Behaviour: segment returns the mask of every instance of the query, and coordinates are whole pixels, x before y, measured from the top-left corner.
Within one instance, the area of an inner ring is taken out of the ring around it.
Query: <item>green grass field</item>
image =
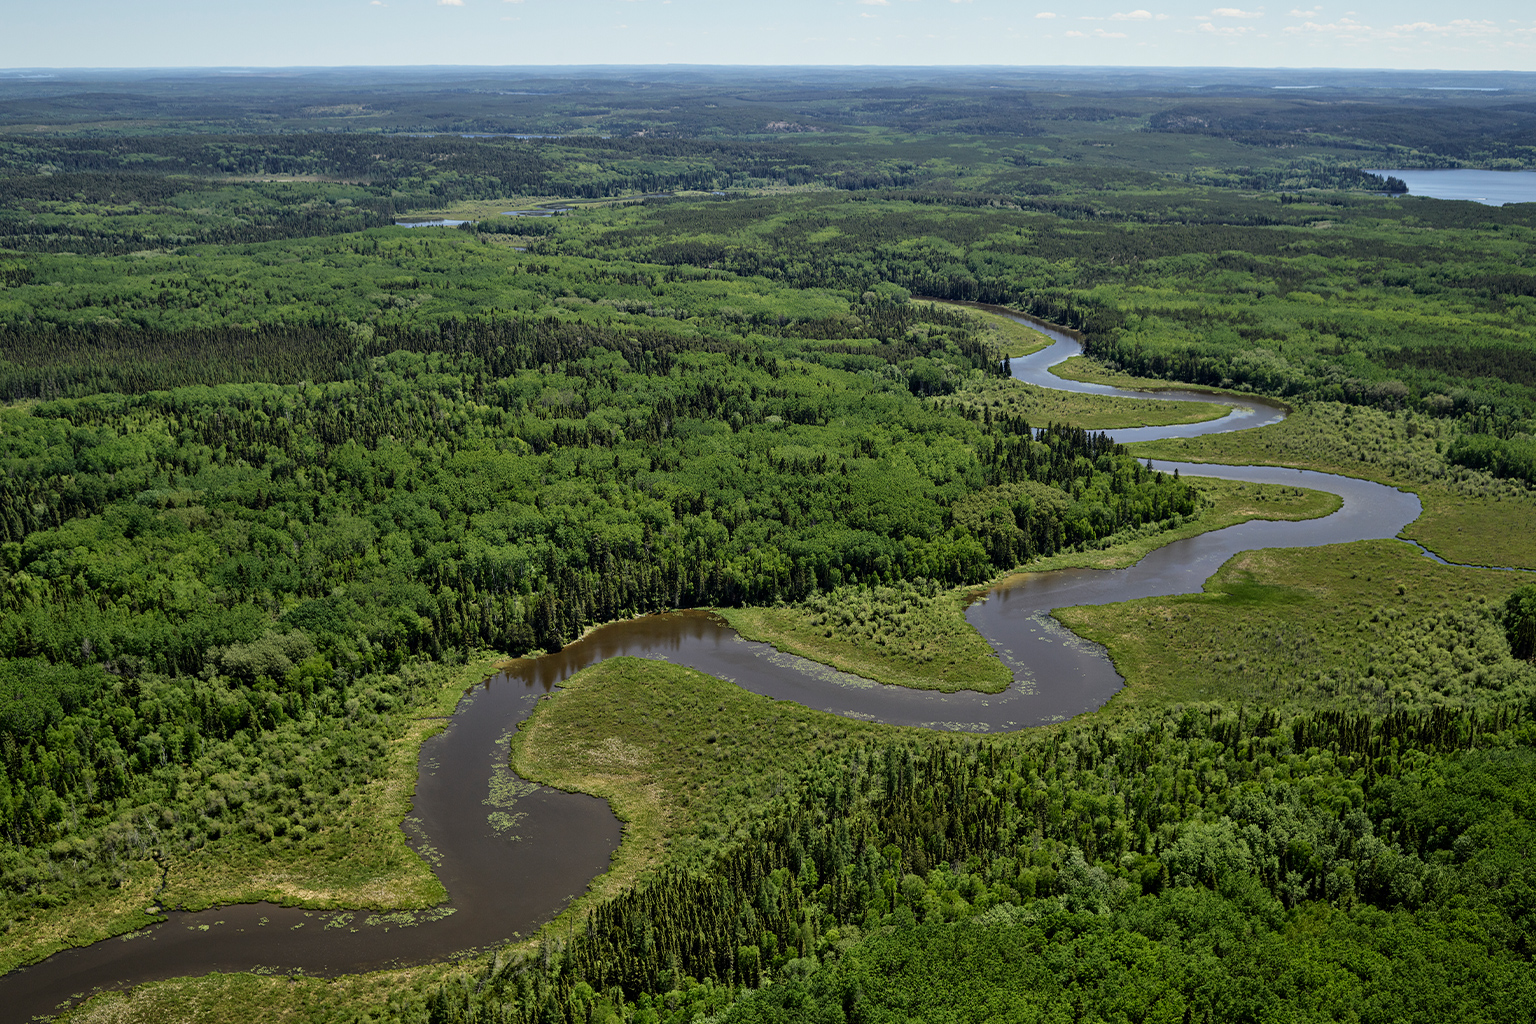
[[[1192,702],[1211,702],[1228,707],[1246,704],[1295,709],[1341,707],[1378,714],[1444,705],[1475,706],[1523,699],[1536,692],[1536,669],[1511,659],[1498,617],[1504,598],[1527,578],[1503,572],[1438,565],[1401,541],[1372,541],[1324,548],[1246,552],[1232,559],[1209,581],[1201,594],[1059,610],[1056,617],[1079,634],[1105,645],[1127,685],[1109,705],[1113,713]]]

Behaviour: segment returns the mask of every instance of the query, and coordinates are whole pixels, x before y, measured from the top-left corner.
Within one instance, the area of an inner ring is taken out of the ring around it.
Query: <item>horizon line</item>
[[[1478,76],[1507,75],[1536,77],[1536,71],[1512,69],[1419,68],[1277,65],[1148,65],[1104,64],[1023,65],[1003,64],[771,64],[670,62],[666,63],[436,64],[258,64],[107,66],[20,66],[0,68],[0,76],[29,73],[194,71],[213,72],[268,72],[330,70],[492,70],[499,71],[573,69],[655,70],[670,69],[809,70],[889,70],[1048,71],[1115,71],[1330,72],[1367,74],[1386,73],[1421,75],[1449,74]]]

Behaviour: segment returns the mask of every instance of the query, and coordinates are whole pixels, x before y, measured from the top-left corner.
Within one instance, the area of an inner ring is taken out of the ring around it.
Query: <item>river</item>
[[[1015,675],[1015,684],[1001,694],[943,693],[884,686],[741,639],[717,616],[705,611],[679,611],[606,625],[553,655],[519,660],[465,694],[446,730],[422,745],[414,809],[405,826],[414,847],[430,859],[451,897],[446,907],[421,914],[333,913],[257,904],[169,914],[164,922],[139,933],[64,952],[0,978],[0,997],[19,1020],[55,1012],[94,991],[217,971],[333,975],[443,959],[497,945],[549,922],[605,868],[620,839],[620,825],[601,799],[524,784],[506,768],[506,738],[553,687],[576,671],[618,654],[656,658],[696,668],[758,693],[851,717],[927,728],[984,732],[1016,730],[1099,709],[1124,683],[1100,648],[1070,633],[1048,616],[1051,608],[1194,592],[1232,554],[1253,548],[1311,546],[1394,536],[1421,512],[1417,497],[1376,483],[1308,471],[1158,462],[1163,471],[1312,488],[1338,493],[1344,505],[1329,517],[1302,522],[1251,522],[1165,545],[1128,569],[1023,573],[1005,579],[965,613]],[[1047,368],[1082,351],[1072,337],[1031,321],[1053,341],[1046,349],[1011,362],[1015,378],[1057,389],[1145,398],[1183,398],[1228,404],[1233,412],[1215,421],[1116,432],[1126,441],[1247,429],[1283,419],[1283,408],[1257,399],[1190,392],[1141,393],[1061,380]]]

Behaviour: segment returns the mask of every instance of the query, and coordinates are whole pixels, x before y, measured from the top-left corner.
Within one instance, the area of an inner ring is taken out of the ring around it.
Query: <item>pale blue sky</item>
[[[2,0],[0,68],[457,64],[486,65],[585,64],[938,64],[1436,68],[1536,71],[1536,6],[1528,0],[1409,0],[1223,7],[1192,3],[1023,3],[1000,0],[779,0],[749,3],[720,0],[248,0]]]

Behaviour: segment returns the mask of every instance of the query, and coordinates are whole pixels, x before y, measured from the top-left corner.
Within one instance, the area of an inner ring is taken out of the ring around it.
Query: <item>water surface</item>
[[[1016,315],[1012,318],[1026,324],[1052,340],[1052,345],[1029,355],[1011,360],[1010,368],[1013,378],[1045,388],[1075,393],[1139,399],[1175,400],[1224,405],[1230,409],[1226,416],[1197,423],[1119,429],[1108,432],[1120,443],[1188,437],[1256,428],[1277,423],[1285,418],[1285,408],[1281,403],[1254,396],[1232,395],[1174,387],[1152,391],[1133,391],[1102,384],[1074,381],[1056,376],[1049,369],[1083,352],[1081,342],[1065,332]]]
[[[966,611],[970,620],[1014,672],[1015,683],[1001,694],[942,693],[885,686],[744,640],[708,611],[683,611],[609,624],[553,655],[519,660],[464,695],[445,732],[427,741],[421,751],[413,812],[404,825],[414,847],[427,856],[451,896],[447,906],[421,914],[326,913],[259,904],[169,915],[163,925],[68,952],[0,978],[0,999],[23,1021],[92,991],[187,975],[247,971],[332,975],[442,959],[528,934],[552,918],[606,868],[621,831],[605,801],[527,784],[508,770],[506,739],[542,696],[576,671],[617,655],[657,658],[723,677],[752,692],[861,720],[971,732],[1009,731],[1060,720],[1101,707],[1124,683],[1100,648],[1063,629],[1048,613],[1053,608],[1195,592],[1233,553],[1254,548],[1310,546],[1394,536],[1420,513],[1416,496],[1374,483],[1307,471],[1158,462],[1161,471],[1315,488],[1341,494],[1344,505],[1330,517],[1298,523],[1251,522],[1166,545],[1128,569],[1025,573],[1010,577]],[[1283,407],[1256,399],[1180,391],[1134,392],[1058,379],[1047,368],[1082,351],[1069,335],[1044,327],[1054,344],[1012,364],[1015,378],[1081,393],[1217,402],[1231,406],[1228,416],[1198,424],[1117,431],[1118,440],[1138,440],[1250,428],[1282,419]]]
[[[1430,170],[1373,170],[1368,173],[1397,177],[1407,184],[1410,195],[1452,200],[1468,200],[1495,206],[1511,203],[1536,202],[1536,171],[1500,171],[1469,169],[1434,169]]]
[[[413,812],[404,825],[413,847],[424,854],[450,894],[447,905],[419,914],[359,911],[338,914],[261,904],[230,906],[196,913],[172,912],[165,922],[138,933],[63,952],[35,965],[0,977],[0,1002],[9,1007],[6,1020],[50,1013],[73,996],[165,978],[220,972],[301,973],[324,976],[439,960],[499,944],[548,922],[607,867],[622,830],[605,800],[526,784],[507,769],[506,736],[563,675],[549,659],[524,660],[465,693],[446,731],[425,741],[420,754]]]

